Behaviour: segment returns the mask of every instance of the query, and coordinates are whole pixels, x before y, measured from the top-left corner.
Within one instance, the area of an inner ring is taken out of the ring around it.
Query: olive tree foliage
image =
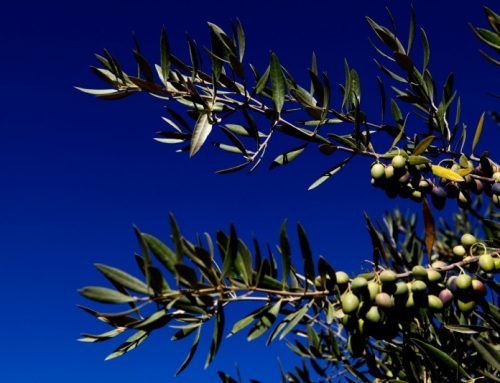
[[[96,56],[102,66],[91,70],[112,87],[104,90],[79,89],[103,99],[120,99],[142,91],[167,101],[166,130],[158,132],[157,142],[178,145],[178,151],[194,155],[215,136],[215,149],[229,152],[237,160],[219,173],[255,170],[262,162],[267,148],[280,135],[292,136],[299,143],[270,161],[270,168],[283,166],[316,146],[328,159],[336,158],[309,188],[314,189],[347,167],[353,156],[371,157],[372,186],[383,190],[391,197],[414,199],[416,213],[404,215],[397,211],[376,222],[365,216],[373,251],[368,268],[358,276],[338,270],[324,258],[313,255],[303,226],[296,226],[301,261],[294,262],[287,224],[282,224],[277,247],[263,246],[256,238],[249,244],[239,237],[236,228],[186,239],[171,214],[171,237],[164,241],[135,229],[141,252],[135,256],[142,278],[103,264],[95,265],[114,288],[89,286],[79,290],[84,297],[101,303],[130,306],[111,313],[80,307],[112,328],[103,334],[82,334],[81,342],[99,342],[125,336],[125,340],[106,358],[111,359],[133,350],[160,328],[173,328],[172,342],[191,338],[192,346],[177,374],[186,369],[196,352],[202,333],[209,333],[212,339],[205,365],[211,364],[224,338],[245,330],[249,341],[266,336],[267,344],[281,339],[304,361],[292,371],[281,371],[282,382],[344,381],[351,382],[417,382],[500,381],[500,332],[499,285],[493,275],[500,270],[500,165],[486,153],[475,152],[488,114],[479,114],[470,131],[460,117],[460,103],[451,73],[442,87],[434,82],[429,65],[430,49],[426,31],[418,28],[412,11],[405,43],[395,34],[395,25],[387,27],[367,18],[374,35],[381,77],[377,77],[380,93],[380,115],[373,119],[364,111],[359,75],[346,63],[339,105],[332,106],[333,92],[328,74],[319,72],[314,54],[309,72],[310,84],[299,85],[273,52],[263,71],[245,62],[245,35],[239,20],[231,24],[231,34],[209,22],[211,47],[205,51],[210,66],[202,65],[202,53],[195,41],[188,37],[189,62],[183,62],[171,52],[165,28],[161,33],[159,64],[151,65],[136,43],[133,53],[138,66],[137,75],[129,75],[109,52]],[[488,49],[482,53],[493,65],[500,65],[500,15],[485,7],[488,28],[470,27]],[[225,321],[225,312],[232,303],[243,301],[259,305],[232,324]],[[447,202],[457,207],[453,223],[433,218]],[[422,44],[422,57],[414,57],[413,47],[416,40]],[[238,381],[219,371],[222,382]],[[416,218],[421,212],[424,224],[421,234]],[[185,115],[170,106],[176,103],[184,107]]]

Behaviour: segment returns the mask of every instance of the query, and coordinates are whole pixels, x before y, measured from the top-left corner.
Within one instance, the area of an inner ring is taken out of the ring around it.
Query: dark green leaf
[[[427,149],[435,138],[435,136],[430,135],[421,140],[418,144],[413,151],[413,155],[418,156],[426,151]]]
[[[319,186],[323,183],[329,179],[338,172],[343,169],[350,159],[352,157],[349,157],[341,162],[330,169],[323,175],[314,182],[309,186],[308,190],[312,190]]]
[[[175,374],[176,376],[178,375],[188,366],[195,354],[199,343],[201,331],[201,326],[198,326],[197,329],[193,343],[188,354],[183,362],[176,372]]]
[[[290,243],[288,237],[286,226],[287,224],[287,220],[285,220],[282,225],[280,231],[280,250],[282,258],[282,285],[286,285],[290,273],[291,261],[291,248]]]
[[[267,306],[267,309],[259,314],[259,318],[254,326],[250,331],[247,337],[247,341],[251,341],[259,337],[265,333],[273,324],[276,320],[281,308],[282,301],[280,300],[271,306]]]
[[[161,31],[160,42],[160,55],[161,73],[161,77],[162,82],[166,85],[168,81],[169,77],[170,67],[170,51],[169,44],[167,36],[166,28],[164,26]]]
[[[471,338],[471,341],[478,352],[485,361],[495,369],[500,372],[500,352],[497,351],[494,346],[488,343],[484,340],[480,338],[476,339],[477,338]]]
[[[177,262],[176,255],[171,249],[158,239],[152,235],[146,234],[142,234],[150,250],[160,263],[170,271],[173,272],[175,271],[175,265]]]
[[[314,269],[314,265],[313,258],[308,239],[305,231],[302,225],[298,223],[297,230],[300,246],[302,256],[304,264],[304,271],[305,277],[311,281],[313,281],[315,276]]]
[[[213,334],[209,352],[205,364],[205,368],[207,368],[213,360],[219,349],[222,340],[225,322],[222,302],[218,301],[217,310],[216,314]]]
[[[127,303],[137,301],[136,297],[129,296],[112,289],[101,287],[90,286],[82,289],[78,290],[80,294],[87,298],[98,302],[107,303],[117,304],[122,303]]]
[[[275,53],[271,53],[270,64],[270,75],[272,87],[272,96],[275,107],[277,113],[280,114],[284,104],[285,98],[286,87],[286,83],[282,68],[278,58]]]
[[[146,284],[140,280],[123,271],[119,269],[102,264],[95,264],[96,268],[109,280],[125,288],[141,293],[146,294],[150,294],[151,292]]]

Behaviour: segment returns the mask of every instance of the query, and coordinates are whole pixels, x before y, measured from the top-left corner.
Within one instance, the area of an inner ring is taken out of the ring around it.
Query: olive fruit
[[[475,303],[473,300],[469,301],[467,301],[457,300],[457,306],[460,311],[464,313],[468,313],[474,309]]]
[[[444,305],[440,298],[434,295],[428,295],[428,306],[431,310],[435,311],[439,311],[443,309]]]
[[[456,279],[456,284],[457,288],[461,290],[465,290],[469,289],[472,285],[472,278],[467,274],[460,274]]]
[[[498,172],[493,173],[492,177],[496,182],[500,182],[500,171],[496,171]]]
[[[375,163],[371,168],[371,176],[376,180],[380,179],[384,177],[385,177],[385,166],[380,163]]]
[[[324,289],[323,284],[323,278],[320,276],[316,276],[314,280],[314,285],[318,290],[322,290]]]
[[[397,273],[392,270],[387,269],[382,271],[379,276],[381,282],[384,283],[390,283],[395,282],[397,278]]]
[[[491,186],[491,190],[493,194],[498,195],[500,195],[500,182],[497,182]]]
[[[495,268],[495,261],[491,254],[487,253],[480,255],[479,258],[478,263],[481,269],[486,272],[490,272],[494,270]]]
[[[394,167],[392,165],[388,165],[390,166],[385,167],[384,172],[385,170],[385,177],[388,179],[392,178],[394,175]]]
[[[425,281],[427,278],[427,271],[424,267],[420,265],[417,265],[412,268],[412,275],[415,279]]]
[[[372,305],[365,315],[365,319],[370,322],[374,323],[378,323],[381,319],[381,315],[379,310],[377,306],[373,306]]]
[[[382,292],[378,294],[377,294],[375,298],[375,302],[377,306],[385,309],[392,308],[394,305],[394,300],[389,294]]]
[[[432,269],[428,269],[427,272],[427,278],[429,281],[430,282],[435,283],[439,282],[442,278],[442,277],[441,273],[437,271]]]
[[[394,156],[391,162],[391,163],[395,170],[396,169],[400,169],[405,167],[406,165],[406,159],[404,156],[397,154],[399,155]]]
[[[439,293],[439,298],[443,304],[444,306],[448,306],[451,302],[453,299],[453,294],[448,288],[444,289]]]
[[[426,283],[420,280],[416,280],[411,283],[411,291],[414,293],[422,293],[426,291],[427,290],[427,286]]]
[[[453,247],[452,251],[454,255],[461,257],[465,256],[467,252],[464,246],[462,245],[457,245]]]
[[[475,243],[477,242],[477,240],[475,236],[469,233],[466,233],[461,236],[461,244],[466,247],[471,246]]]
[[[432,202],[435,208],[439,210],[443,209],[445,205],[447,196],[446,192],[443,188],[438,186],[434,186],[431,191],[431,196]]]
[[[476,294],[478,296],[485,296],[487,293],[486,287],[484,285],[481,281],[475,279],[473,280],[472,281],[472,289],[475,295]]]
[[[351,283],[351,289],[355,292],[359,292],[365,289],[367,285],[367,281],[365,278],[361,277],[357,276],[359,277],[354,278]]]
[[[408,292],[408,286],[406,282],[401,281],[396,284],[396,290],[394,293],[394,294],[397,298],[399,296],[406,295]]]
[[[448,289],[449,289],[453,292],[457,290],[457,287],[456,282],[457,276],[450,276],[452,277],[448,278],[446,285]]]
[[[358,309],[360,303],[359,299],[356,295],[351,292],[348,292],[342,296],[341,299],[341,305],[342,309],[345,314],[350,314],[354,312]]]
[[[499,272],[500,270],[500,258],[496,257],[498,258],[494,258],[495,272]]]
[[[380,285],[377,283],[373,281],[369,281],[367,285],[370,300],[374,300],[376,296],[380,291]]]
[[[348,274],[342,271],[338,271],[335,273],[336,277],[337,284],[342,285],[344,285],[348,283],[349,282],[349,278]]]

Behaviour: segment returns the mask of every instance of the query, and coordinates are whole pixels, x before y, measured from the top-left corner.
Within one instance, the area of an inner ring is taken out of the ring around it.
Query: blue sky
[[[240,174],[223,176],[213,174],[219,167],[231,164],[231,158],[206,148],[191,160],[152,140],[155,131],[165,128],[160,118],[165,103],[142,94],[119,102],[104,102],[77,92],[72,86],[101,87],[87,67],[95,64],[93,54],[106,47],[129,69],[133,68],[131,31],[136,32],[146,56],[157,62],[160,27],[166,25],[173,51],[186,58],[186,31],[202,45],[208,45],[208,20],[228,29],[229,20],[239,16],[247,35],[247,59],[263,70],[271,50],[277,53],[282,64],[304,82],[312,51],[316,52],[321,70],[327,70],[333,84],[343,83],[343,57],[360,73],[365,105],[375,113],[379,100],[374,77],[379,74],[372,60],[376,54],[367,41],[370,31],[363,17],[368,15],[380,22],[388,23],[384,7],[389,5],[405,34],[409,12],[408,1],[251,1],[247,2],[221,1],[142,2],[89,0],[63,3],[26,1],[4,4],[0,15],[1,67],[0,160],[1,187],[0,274],[4,293],[0,321],[2,337],[0,378],[9,383],[42,381],[61,382],[140,382],[160,378],[165,382],[215,381],[215,372],[221,368],[231,373],[237,361],[244,376],[275,382],[277,375],[277,357],[281,354],[284,365],[291,367],[294,361],[281,344],[264,350],[262,341],[249,344],[240,336],[225,342],[213,366],[203,372],[206,342],[184,376],[172,377],[190,344],[170,344],[168,332],[157,333],[137,351],[108,363],[102,360],[118,343],[91,345],[75,342],[82,331],[96,332],[101,329],[91,318],[76,308],[76,304],[89,304],[76,293],[79,287],[104,283],[92,265],[97,261],[134,271],[133,253],[138,250],[131,225],[162,238],[168,238],[168,212],[172,210],[186,235],[207,231],[212,233],[235,222],[240,233],[248,239],[253,232],[264,242],[276,243],[281,222],[288,217],[291,231],[299,220],[307,230],[316,255],[325,255],[338,270],[357,271],[371,253],[363,218],[363,210],[376,218],[395,204],[407,210],[418,205],[389,200],[384,193],[369,186],[368,160],[358,160],[332,181],[309,193],[306,186],[332,165],[332,159],[312,151],[289,167],[268,172],[265,166],[251,176]],[[418,23],[426,29],[432,48],[431,69],[439,85],[451,70],[456,76],[456,86],[462,98],[464,122],[473,127],[482,111],[498,108],[498,102],[484,93],[500,89],[499,73],[478,54],[479,45],[466,24],[486,25],[480,4],[473,2],[416,1]],[[498,159],[498,127],[488,120],[479,149],[489,149]],[[285,140],[280,149],[291,148],[290,142]],[[333,105],[340,102],[338,92]]]

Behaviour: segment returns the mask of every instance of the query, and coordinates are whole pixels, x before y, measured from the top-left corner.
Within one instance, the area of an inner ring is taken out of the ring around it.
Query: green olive
[[[391,162],[391,163],[395,170],[396,169],[400,169],[405,167],[406,165],[406,159],[404,156],[397,154],[399,155],[394,156]]]
[[[469,233],[466,233],[462,235],[461,240],[462,245],[466,247],[472,246],[473,244],[477,242],[477,240],[475,236]]]
[[[428,295],[428,306],[431,310],[435,311],[439,311],[443,309],[444,306],[443,303],[440,298],[434,295]]]
[[[469,289],[472,285],[472,278],[467,274],[460,274],[456,279],[456,284],[457,288],[461,290],[465,290]]]
[[[381,315],[379,310],[377,306],[372,306],[367,312],[365,316],[365,319],[369,321],[369,322],[376,323],[380,322],[381,318]]]
[[[356,292],[358,292],[365,289],[367,285],[367,281],[365,278],[361,277],[357,276],[359,277],[354,278],[351,283],[351,289]]]
[[[349,278],[348,274],[342,271],[338,271],[334,274],[336,274],[336,278],[337,284],[342,285],[346,284],[349,282]]]
[[[342,309],[345,314],[350,314],[354,312],[358,309],[360,303],[359,299],[356,295],[351,292],[348,292],[342,296],[341,301],[341,305]]]
[[[388,270],[388,269],[382,271],[379,276],[381,282],[384,283],[390,283],[395,282],[397,278],[397,273],[392,270]]]
[[[491,254],[487,253],[486,254],[482,254],[479,258],[478,263],[481,269],[486,272],[490,272],[494,270],[495,268],[495,261]]]
[[[412,268],[412,275],[415,279],[423,281],[427,280],[427,275],[428,277],[427,271],[424,267],[420,265],[417,265]]]
[[[461,257],[465,256],[467,253],[467,252],[464,246],[460,245],[456,245],[458,246],[454,246],[452,250],[454,255]]]
[[[471,300],[472,301],[466,301],[458,300],[457,302],[457,306],[460,311],[464,313],[468,313],[474,309],[475,305],[475,301]]]
[[[384,177],[385,177],[385,166],[380,163],[375,163],[371,168],[371,176],[376,180],[380,179]]]
[[[369,296],[371,298],[369,299],[373,301],[378,293],[380,292],[381,288],[379,284],[373,281],[369,281],[367,285]]]
[[[427,272],[427,278],[430,282],[435,283],[439,282],[442,278],[442,277],[441,273],[437,271],[432,269],[428,269]]]

